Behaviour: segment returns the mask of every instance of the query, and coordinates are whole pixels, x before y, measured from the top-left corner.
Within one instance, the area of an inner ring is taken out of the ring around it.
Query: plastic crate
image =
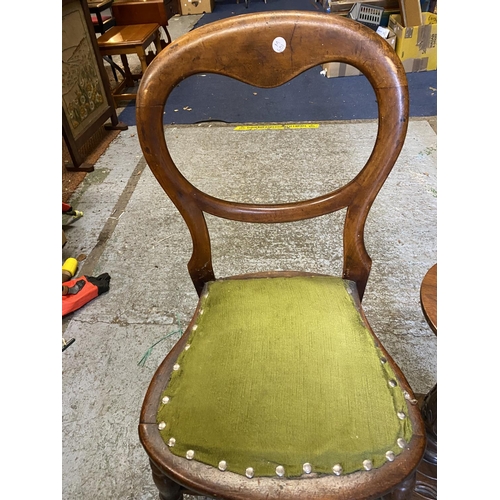
[[[348,17],[376,31],[380,24],[384,9],[383,7],[361,3],[357,3],[353,5],[348,14]]]

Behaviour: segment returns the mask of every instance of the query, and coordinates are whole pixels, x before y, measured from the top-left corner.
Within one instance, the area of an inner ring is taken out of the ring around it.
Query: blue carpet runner
[[[378,115],[375,95],[367,79],[363,75],[347,77],[327,78],[320,74],[322,68],[318,66],[307,71],[281,87],[272,89],[262,89],[219,75],[212,74],[194,75],[181,82],[170,95],[165,108],[164,124],[192,124],[214,121],[230,123],[254,123],[375,119]],[[250,0],[247,9],[243,0],[238,4],[233,0],[220,0],[215,3],[214,12],[202,16],[195,28],[216,20],[240,14],[273,10],[323,10],[320,3],[310,0],[264,0]],[[410,98],[410,117],[437,116],[437,71],[407,73]],[[135,125],[135,101],[131,101],[120,114],[120,121],[130,126]]]

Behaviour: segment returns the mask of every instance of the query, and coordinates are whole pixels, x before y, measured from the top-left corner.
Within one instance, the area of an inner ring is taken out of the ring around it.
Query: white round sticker
[[[272,46],[274,51],[278,53],[280,53],[284,51],[286,47],[286,42],[284,38],[280,37],[276,37],[273,41]]]

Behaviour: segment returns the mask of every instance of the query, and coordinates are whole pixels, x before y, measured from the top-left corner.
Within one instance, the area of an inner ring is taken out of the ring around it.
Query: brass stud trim
[[[373,464],[371,460],[367,459],[363,461],[363,465],[364,469],[368,471],[372,469],[373,468]]]

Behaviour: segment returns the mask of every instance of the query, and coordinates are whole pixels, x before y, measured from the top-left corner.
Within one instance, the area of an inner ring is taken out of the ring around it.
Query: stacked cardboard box
[[[322,65],[322,74],[328,78],[340,77],[349,76],[356,76],[362,74],[358,69],[354,67],[344,63],[335,62],[331,62]],[[396,36],[394,32],[389,28],[380,27],[377,31],[394,49],[396,45]]]
[[[388,23],[389,35],[383,37],[392,45],[402,62],[406,72],[432,71],[437,69],[437,15],[429,12],[421,13],[420,0],[399,0],[400,14],[390,14]],[[329,78],[336,77],[361,75],[360,71],[355,68],[344,63],[332,62],[323,65],[323,74]]]
[[[213,12],[215,0],[180,0],[181,14],[184,15],[191,15],[198,14],[209,13]]]
[[[404,26],[401,15],[391,15],[389,19],[389,27],[393,30],[396,35],[396,52],[402,61],[406,72],[430,71],[437,69],[437,15],[426,12],[421,15],[422,21],[420,25],[412,26]]]

